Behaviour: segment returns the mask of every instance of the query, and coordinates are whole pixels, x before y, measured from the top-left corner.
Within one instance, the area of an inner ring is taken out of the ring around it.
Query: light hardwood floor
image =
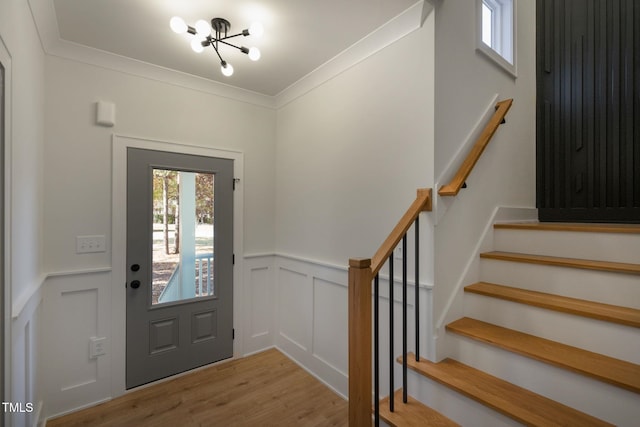
[[[249,357],[220,364],[164,382],[132,392],[103,404],[49,421],[46,427],[65,426],[274,426],[348,426],[348,403],[277,350],[272,349]]]

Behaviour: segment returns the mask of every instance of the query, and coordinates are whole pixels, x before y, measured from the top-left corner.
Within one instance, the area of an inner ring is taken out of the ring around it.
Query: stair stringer
[[[537,220],[537,208],[497,206],[483,228],[481,236],[473,250],[450,295],[441,316],[434,322],[433,341],[427,356],[431,361],[439,361],[452,356],[451,348],[448,344],[447,334],[445,330],[445,325],[464,316],[464,287],[480,280],[480,253],[494,249],[494,241],[493,224],[498,223],[523,222],[532,222]]]

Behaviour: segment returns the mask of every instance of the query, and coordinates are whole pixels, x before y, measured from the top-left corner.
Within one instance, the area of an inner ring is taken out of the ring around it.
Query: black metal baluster
[[[379,392],[379,274],[376,274],[374,281],[374,391],[374,423],[375,427],[379,427],[380,419],[380,412],[379,403],[380,399]]]
[[[403,358],[403,369],[402,373],[403,377],[403,403],[407,403],[407,329],[407,257],[407,236],[405,232],[402,242],[402,312],[403,318],[402,322],[403,331],[402,344],[403,348],[402,352]]]
[[[415,309],[415,360],[419,361],[420,346],[419,333],[420,330],[419,325],[419,269],[420,262],[419,253],[419,217],[416,217],[414,229],[415,229],[415,279],[414,277],[415,285],[415,299],[414,303]]]
[[[389,397],[389,402],[390,412],[394,412],[394,292],[393,288],[394,284],[394,263],[393,254],[388,258],[389,268],[389,376],[390,380],[389,387],[390,392]]]

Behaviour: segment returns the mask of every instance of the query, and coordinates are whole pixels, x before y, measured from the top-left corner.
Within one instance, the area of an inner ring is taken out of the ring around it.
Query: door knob
[[[136,272],[140,270],[140,265],[138,264],[132,264],[130,268],[131,268],[131,271]]]
[[[140,287],[140,282],[139,280],[135,280],[131,282],[130,285],[131,288],[136,289]]]

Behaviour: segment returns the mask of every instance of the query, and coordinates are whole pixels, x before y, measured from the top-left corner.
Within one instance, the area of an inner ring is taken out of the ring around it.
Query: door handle
[[[134,289],[136,289],[140,287],[140,281],[138,280],[134,280],[130,283],[130,287]]]

